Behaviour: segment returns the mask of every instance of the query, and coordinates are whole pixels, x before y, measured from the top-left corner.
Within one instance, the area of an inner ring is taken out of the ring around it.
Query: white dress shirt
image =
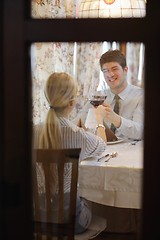
[[[144,89],[141,88],[133,85],[128,84],[127,88],[119,94],[118,94],[120,98],[120,107],[119,114],[121,117],[121,127],[117,128],[115,133],[117,137],[136,139],[143,139],[143,135],[144,115]],[[88,113],[89,108],[90,108],[94,107],[88,102],[87,103],[84,107],[79,113],[75,120],[75,123],[80,117],[84,123],[86,121],[86,117]],[[106,95],[107,97],[105,101],[106,103],[110,104],[113,109],[114,107],[114,102],[115,104],[114,95],[109,88],[106,91]],[[107,122],[106,118],[105,121],[108,124],[109,128],[111,123]]]
[[[118,94],[120,98],[119,102],[120,102],[119,114],[121,117],[121,125],[120,127],[116,129],[116,136],[129,138],[134,139],[142,139],[143,137],[144,114],[144,89],[141,88],[133,85],[128,85],[126,89],[119,94]],[[105,92],[107,92],[107,96],[106,103],[110,104],[113,109],[114,107],[114,102],[115,104],[114,95],[109,89]],[[106,121],[107,123],[107,118]]]

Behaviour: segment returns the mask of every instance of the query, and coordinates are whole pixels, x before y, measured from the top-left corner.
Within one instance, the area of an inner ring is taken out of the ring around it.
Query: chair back
[[[74,239],[74,231],[76,208],[77,185],[78,175],[78,168],[80,149],[61,149],[57,150],[49,149],[33,149],[33,189],[34,223],[34,229],[35,239],[42,239],[42,237],[46,236],[47,240],[52,239],[53,235],[58,237],[55,239],[63,239],[65,235],[65,239]],[[55,191],[53,186],[57,186]]]

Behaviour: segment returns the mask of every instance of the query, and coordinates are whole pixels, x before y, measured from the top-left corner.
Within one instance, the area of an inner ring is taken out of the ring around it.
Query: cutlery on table
[[[109,156],[110,154],[109,153],[101,157],[96,161],[99,162],[100,162],[101,159]]]
[[[111,152],[113,153],[109,154],[109,158],[106,160],[104,161],[107,162],[108,162],[110,158],[113,158],[117,156],[117,152]]]
[[[136,145],[136,143],[137,143],[141,140],[133,140],[135,141],[131,142],[131,145]]]

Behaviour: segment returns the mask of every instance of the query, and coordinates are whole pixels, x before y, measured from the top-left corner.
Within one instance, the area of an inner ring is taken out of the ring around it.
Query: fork
[[[117,156],[117,152],[111,152],[113,153],[109,154],[109,158],[106,160],[104,161],[107,162],[108,162],[110,158],[113,158]]]

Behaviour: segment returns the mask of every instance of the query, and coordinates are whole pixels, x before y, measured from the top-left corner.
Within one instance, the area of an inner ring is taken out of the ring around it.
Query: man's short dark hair
[[[119,50],[111,50],[110,48],[110,50],[106,52],[103,54],[102,55],[99,62],[102,70],[102,66],[106,63],[111,62],[117,62],[121,65],[123,69],[126,67],[126,58],[124,54]]]

